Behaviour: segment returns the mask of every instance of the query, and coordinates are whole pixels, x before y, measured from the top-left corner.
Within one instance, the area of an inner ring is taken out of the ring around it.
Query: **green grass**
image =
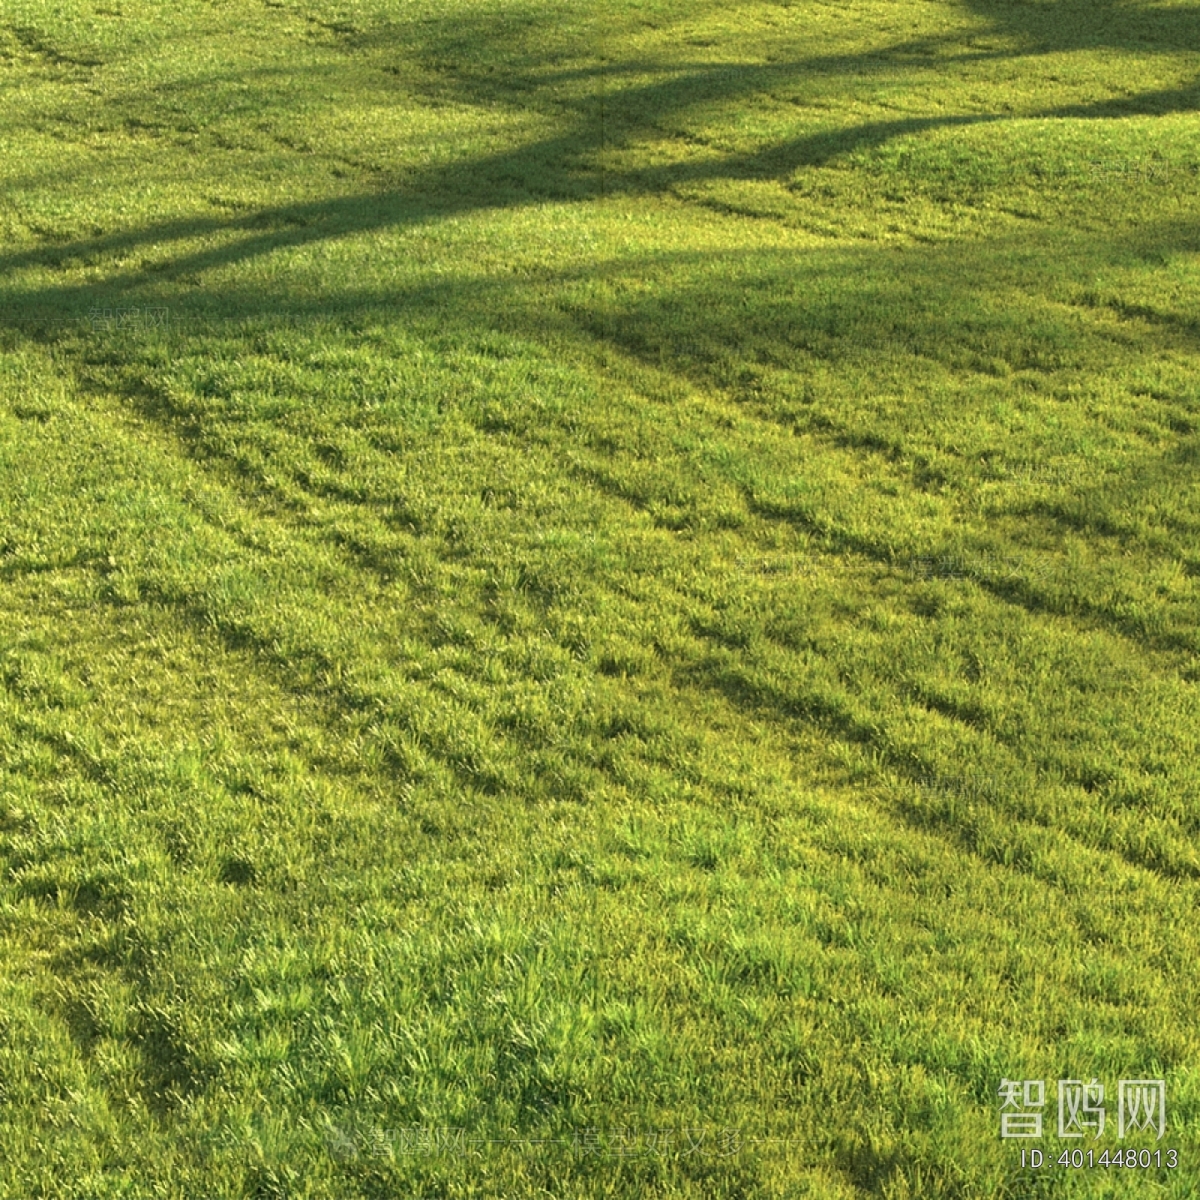
[[[0,1194],[11,1198],[806,1197],[821,1199],[1192,1197],[1200,1186],[1200,842],[1200,5],[1138,0],[859,0],[855,3],[208,0],[7,0],[0,25]],[[1175,1148],[1176,1169],[1021,1170],[1021,1148]],[[1055,1081],[1095,1076],[1109,1088],[1108,1128],[1098,1141],[1057,1139]],[[1118,1079],[1166,1078],[1166,1136],[1115,1138]],[[1046,1139],[1000,1139],[1001,1079],[1046,1080]]]

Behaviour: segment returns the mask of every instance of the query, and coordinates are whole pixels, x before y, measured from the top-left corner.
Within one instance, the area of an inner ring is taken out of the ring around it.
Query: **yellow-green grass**
[[[1200,930],[1200,197],[1200,5],[1104,2],[553,3],[8,1],[0,30],[0,1196],[107,1197],[1190,1197],[1200,1185]],[[1055,1082],[1095,1077],[1109,1088],[1108,1127],[1098,1140],[1057,1138]],[[1165,1136],[1115,1136],[1119,1079],[1167,1080]],[[1000,1139],[1001,1080],[1046,1080],[1046,1135],[1039,1143]],[[1174,1168],[1021,1168],[1034,1144],[1053,1162],[1062,1150],[1174,1149]]]

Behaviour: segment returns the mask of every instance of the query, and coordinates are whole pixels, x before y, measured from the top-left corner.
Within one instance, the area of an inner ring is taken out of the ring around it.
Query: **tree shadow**
[[[1162,222],[1127,239],[1077,237],[1052,230],[892,252],[885,267],[875,247],[675,252],[647,264],[639,254],[604,263],[541,270],[535,288],[499,269],[399,286],[384,284],[290,299],[285,284],[234,287],[222,292],[222,317],[255,320],[286,310],[296,320],[348,325],[378,316],[418,337],[435,334],[457,347],[475,347],[485,332],[508,336],[518,345],[564,348],[574,361],[616,351],[612,371],[643,386],[656,374],[732,401],[755,436],[788,439],[798,432],[860,464],[864,478],[877,468],[906,486],[919,486],[918,462],[932,421],[923,379],[960,390],[942,429],[992,405],[994,393],[971,386],[1000,372],[1041,380],[1119,374],[1129,353],[1070,312],[1071,275],[1055,264],[1071,261],[1080,296],[1098,265],[1200,248],[1200,225]],[[1116,477],[1097,473],[1067,495],[1016,494],[1007,515],[1022,522],[1033,550],[1094,531],[1082,514],[1150,511],[1165,480],[1179,486],[1197,470],[1186,397],[1164,397],[1153,406],[1164,436],[1180,435],[1168,450],[1155,449],[1153,437]],[[620,464],[621,450],[607,450],[605,417],[594,428],[574,410],[555,413],[516,400],[487,405],[465,396],[461,414],[483,431],[510,435],[521,445],[569,440],[580,456],[565,468],[581,489],[637,511],[639,519],[659,524],[654,498],[601,463]],[[127,399],[142,417],[169,430],[199,460],[223,454],[236,466],[242,414],[236,405],[224,416],[217,396],[194,405],[187,392],[160,382],[154,356],[140,360],[135,347],[128,356]],[[1176,605],[1159,629],[1111,596],[1094,604],[1038,581],[983,575],[975,582],[1007,605],[1101,625],[1148,648],[1176,652],[1192,645],[1185,612]],[[852,527],[806,497],[745,484],[748,511],[771,524],[790,528],[819,554],[844,555],[889,571],[908,538],[899,529]],[[298,473],[300,492],[381,513],[398,507],[382,473],[379,493],[345,466],[343,494],[335,453],[318,479]],[[1200,352],[1200,329],[1173,314],[1168,307],[1136,318],[1147,353]],[[871,395],[900,391],[907,399],[889,413],[886,438],[827,381],[845,378]],[[1181,546],[1193,532],[1185,515],[1160,512],[1154,519]],[[955,473],[969,490],[978,468],[969,439]],[[369,419],[346,407],[335,423],[366,429]],[[368,537],[354,551],[369,566],[375,552]],[[1045,314],[1038,299],[1057,289],[1056,312]],[[1038,454],[1034,445],[1005,448],[1004,457]],[[599,286],[604,299],[578,303],[581,291]],[[277,500],[307,506],[284,487]],[[243,480],[248,491],[263,492],[257,476]],[[814,390],[802,383],[809,378],[826,380]],[[1102,529],[1096,545],[1112,545]]]
[[[384,179],[379,187],[349,195],[265,207],[243,216],[191,216],[0,254],[0,281],[29,268],[62,269],[81,261],[102,261],[150,246],[208,241],[152,268],[114,270],[102,284],[5,289],[10,322],[43,319],[126,294],[162,299],[165,283],[310,244],[390,228],[411,227],[469,213],[510,209],[540,202],[585,202],[605,197],[660,195],[682,185],[734,180],[783,180],[803,167],[824,165],[845,154],[925,131],[998,122],[1012,116],[986,112],[908,116],[822,129],[739,153],[685,154],[687,136],[671,125],[700,105],[745,103],[802,85],[834,100],[856,79],[965,65],[979,60],[1109,46],[1178,54],[1200,45],[1200,13],[1190,9],[1162,9],[1103,0],[1089,3],[1001,3],[996,0],[968,0],[968,8],[994,31],[1018,37],[1016,50],[962,50],[963,35],[909,39],[860,54],[813,55],[769,63],[686,62],[673,66],[649,60],[562,67],[560,53],[544,45],[546,26],[492,15],[450,23],[425,22],[418,57],[434,66],[417,92],[463,104],[493,104],[554,116],[563,131],[516,146]],[[1091,119],[1195,110],[1200,104],[1200,81],[1177,87],[1031,112],[1027,117]],[[612,153],[664,135],[682,148],[677,160],[653,166],[615,166]],[[376,30],[333,32],[348,53],[382,54],[405,27],[384,26]]]
[[[992,31],[1015,36],[1020,54],[1045,54],[1105,47],[1140,52],[1194,55],[1200,43],[1200,11],[1194,6],[1187,7],[1137,3],[1126,0],[964,0],[969,11],[987,21]]]

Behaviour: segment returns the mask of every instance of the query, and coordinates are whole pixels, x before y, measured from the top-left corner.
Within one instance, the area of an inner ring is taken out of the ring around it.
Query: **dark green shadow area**
[[[1200,42],[1200,11],[1192,4],[1142,4],[1119,0],[964,0],[970,12],[987,21],[991,32],[1008,34],[1018,39],[1016,54],[1056,53],[1104,47],[1163,54],[1191,54]]]
[[[338,330],[364,349],[387,348],[391,330],[458,353],[515,361],[526,352],[589,372],[607,360],[606,376],[621,386],[670,397],[663,415],[702,436],[725,440],[712,412],[691,411],[691,389],[722,398],[773,436],[805,436],[851,457],[863,479],[880,470],[908,487],[973,491],[984,461],[1034,461],[1056,452],[1052,435],[1006,447],[981,428],[962,444],[959,426],[989,412],[1003,394],[1050,407],[1132,373],[1134,390],[1141,360],[1200,352],[1200,328],[1185,308],[1166,303],[1133,306],[1096,294],[1090,283],[1098,273],[1163,262],[1200,251],[1200,225],[1182,223],[1143,228],[1130,238],[1094,238],[1052,230],[937,247],[659,254],[566,270],[540,269],[530,279],[480,273],[454,280],[300,297],[283,289],[226,290],[213,310],[170,312],[167,328],[150,335],[89,333],[84,322],[45,327],[39,336],[73,361],[90,385],[126,395],[137,411],[189,445],[199,460],[238,462],[246,437],[279,397],[270,385],[247,407],[215,373],[208,391],[189,396],[162,376],[175,362],[224,361],[243,344],[260,356],[291,328],[307,343]],[[1174,448],[1138,450],[1136,459],[1113,458],[1093,480],[1077,480],[1066,497],[1019,502],[994,516],[1023,549],[1053,553],[1064,532],[1086,533],[1123,546],[1171,462],[1181,488],[1194,473],[1195,390],[1143,393],[1137,416]],[[488,436],[547,447],[572,439],[591,452],[591,467],[578,466],[579,483],[656,521],[657,498],[602,468],[606,458],[626,455],[609,419],[567,408],[552,412],[516,392],[490,398],[482,384],[435,403],[456,412]],[[823,554],[851,554],[886,568],[919,553],[951,551],[912,541],[902,513],[867,536],[847,520],[758,484],[741,461],[715,474],[760,517],[790,526]],[[983,581],[998,597],[1027,609],[1093,622],[1165,652],[1200,650],[1185,612],[1162,628],[1087,597],[1083,589]],[[389,420],[424,422],[428,396],[383,418],[352,401],[321,410],[319,397],[300,395],[286,405],[300,431],[312,420],[326,442],[336,428],[375,428]],[[350,472],[339,486],[326,473],[318,493],[384,508],[395,499],[353,480]],[[1196,526],[1181,514],[1162,553],[1187,555]],[[112,293],[79,288],[64,297],[78,311]],[[664,439],[664,449],[687,473],[698,469]],[[1133,323],[1116,339],[1105,317]],[[31,309],[48,300],[39,290],[19,306]],[[243,481],[252,494],[262,487],[254,470]]]
[[[667,69],[668,78],[611,87],[624,73],[664,67],[619,64],[558,73],[546,57],[529,66],[527,42],[514,39],[511,22],[482,17],[466,30],[429,32],[422,52],[436,62],[455,61],[438,75],[433,94],[463,103],[509,105],[516,110],[549,112],[569,127],[564,132],[509,150],[406,175],[402,184],[342,197],[265,208],[242,217],[181,218],[54,245],[0,253],[0,279],[27,268],[65,269],[184,240],[217,239],[221,244],[184,252],[156,265],[153,272],[119,270],[104,282],[105,297],[164,301],[163,281],[252,261],[270,253],[381,230],[417,226],[468,213],[509,209],[543,201],[583,203],[605,197],[665,195],[677,187],[726,180],[785,180],[800,168],[826,165],[856,150],[875,148],[907,135],[1009,120],[1014,115],[984,112],[905,117],[824,129],[741,153],[649,168],[616,169],[597,160],[600,153],[632,146],[696,104],[744,104],[785,87],[817,79],[815,97],[837,99],[836,82],[900,71],[909,80],[913,70],[935,72],[982,57],[970,52],[945,59],[925,41],[903,42],[860,56],[823,56],[762,65],[701,64]],[[1146,9],[1104,4],[1087,22],[1083,6],[1066,6],[1081,19],[1075,23],[1059,4],[997,5],[972,5],[997,31],[1018,33],[1026,46],[1013,55],[1088,48],[1097,44],[1182,53],[1196,44],[1197,16],[1191,9]],[[1093,102],[1037,109],[1021,115],[1034,119],[1106,120],[1116,117],[1194,111],[1200,98],[1200,82]],[[12,320],[73,317],[81,303],[90,308],[90,291],[49,286],[35,292],[1,291],[0,304]],[[454,47],[487,46],[500,63],[514,59],[520,66],[502,76],[463,70]],[[351,36],[347,48],[385,45],[396,31]],[[583,99],[560,95],[558,83],[590,83]],[[1135,39],[1132,31],[1150,29],[1150,42]],[[205,306],[218,311],[219,296]]]

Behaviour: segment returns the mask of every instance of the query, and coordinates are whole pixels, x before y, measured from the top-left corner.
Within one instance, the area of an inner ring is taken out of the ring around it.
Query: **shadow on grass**
[[[497,328],[537,345],[613,349],[637,367],[660,368],[731,396],[755,420],[809,433],[866,455],[887,448],[832,412],[815,413],[803,395],[775,398],[761,394],[763,370],[826,367],[872,371],[871,363],[923,364],[964,377],[1003,362],[1008,370],[1046,373],[1107,366],[1105,345],[1058,315],[1025,304],[1131,252],[1160,256],[1200,247],[1200,227],[1183,223],[1145,229],[1128,245],[1093,238],[1087,245],[1051,233],[914,251],[838,249],[787,256],[781,252],[659,256],[651,269],[641,259],[539,274],[539,289],[509,277],[478,276],[409,287],[341,289],[329,295],[298,299],[269,286],[226,288],[205,300],[185,300],[182,315],[270,323],[281,317],[356,324],[374,317],[468,341]],[[185,276],[324,240],[545,199],[594,200],[605,194],[657,194],[680,182],[706,178],[778,178],[801,164],[825,162],[851,148],[933,128],[1000,120],[995,114],[906,118],[810,135],[714,161],[605,173],[588,160],[616,130],[631,141],[700,99],[743,100],[812,72],[837,76],[891,62],[908,67],[924,43],[907,43],[860,58],[808,59],[777,66],[701,65],[609,95],[605,117],[578,101],[568,133],[416,175],[401,189],[270,208],[235,219],[191,218],[0,256],[2,272],[120,254],[142,246],[218,237],[231,240],[178,254],[167,272]],[[121,388],[144,416],[175,433],[197,458],[221,454],[205,436],[208,417],[162,388],[150,361],[104,342],[84,349],[84,363],[122,367]],[[159,273],[134,269],[106,281],[10,287],[4,299],[20,313],[50,321],[126,295],[131,302],[177,303]],[[861,555],[883,567],[893,563],[896,549],[887,536],[816,520],[803,504],[750,494],[748,507],[760,517],[790,525],[831,552]],[[1083,610],[1035,585],[984,581],[997,598],[1030,609],[1096,621],[1143,644],[1179,651],[1190,644],[1180,630],[1154,631],[1103,605]],[[1041,50],[1082,48],[1091,42],[1062,42],[1040,6],[972,5],[973,9]],[[1197,329],[1177,314],[1148,312],[1161,346],[1173,337],[1194,351]],[[841,711],[799,707],[794,712],[854,741],[867,738]],[[1154,49],[1175,51],[1196,20],[1179,12],[1177,22],[1158,21]],[[653,288],[611,290],[612,300],[578,299],[578,288],[652,275]],[[515,413],[476,420],[522,436],[547,415]],[[1078,505],[1111,508],[1112,492],[1101,482],[1081,491]],[[1129,101],[1194,107],[1195,88]],[[637,493],[578,475],[577,480],[638,507]],[[924,421],[916,399],[896,431],[900,438]],[[1064,526],[1076,510],[1043,505],[1036,514]],[[760,705],[738,681],[725,681],[744,704]],[[598,68],[577,78],[617,78],[624,68]],[[1111,116],[1106,101],[1074,115]],[[1195,471],[1194,455],[1175,458],[1175,470]],[[539,95],[532,75],[511,93]],[[468,71],[459,85],[466,100],[475,86]],[[1101,6],[1121,29],[1116,5]],[[787,711],[785,698],[770,697],[777,711]],[[336,664],[313,662],[317,674]],[[225,457],[236,468],[236,445]],[[371,546],[356,550],[368,562]]]
[[[1194,6],[1130,3],[1126,0],[965,0],[968,10],[988,22],[991,31],[1013,36],[1017,41],[1017,54],[1058,53],[1104,47],[1139,52],[1192,55],[1200,44],[1200,10]]]
[[[1200,15],[1194,10],[1092,2],[1011,4],[972,0],[968,7],[994,31],[1018,36],[1019,49],[946,53],[950,39],[914,39],[855,55],[814,56],[767,64],[693,63],[601,63],[559,71],[553,52],[532,50],[534,35],[546,33],[545,25],[491,15],[447,24],[423,21],[418,56],[436,65],[429,93],[460,104],[505,106],[520,112],[539,111],[565,124],[564,132],[494,153],[407,174],[401,180],[365,193],[269,207],[241,216],[186,217],[0,255],[0,281],[28,268],[59,269],[101,262],[146,248],[202,240],[220,242],[186,250],[156,267],[114,270],[102,286],[52,285],[0,294],[8,323],[55,319],[65,308],[116,295],[161,297],[165,284],[315,243],[384,229],[410,227],[469,213],[516,208],[541,201],[586,202],[604,197],[662,195],[677,186],[711,181],[784,179],[802,167],[824,165],[844,154],[924,131],[997,122],[1010,117],[986,112],[913,116],[819,130],[752,150],[639,168],[616,169],[603,156],[652,137],[670,136],[669,122],[700,104],[744,104],[790,87],[820,81],[815,98],[823,101],[853,94],[854,82],[865,76],[924,68],[935,71],[972,61],[1109,46],[1160,53],[1190,53],[1200,42]],[[1029,112],[1024,117],[1100,120],[1120,116],[1192,111],[1200,106],[1200,80],[1181,87]],[[338,34],[349,51],[378,53],[410,26]],[[488,56],[511,68],[498,78]],[[564,86],[592,84],[579,95]]]
[[[636,385],[648,370],[726,395],[752,424],[785,435],[799,431],[864,459],[885,456],[892,475],[904,476],[931,419],[923,393],[910,385],[913,370],[961,389],[953,413],[963,417],[992,403],[984,393],[974,398],[969,382],[1003,370],[1053,380],[1059,372],[1102,378],[1119,371],[1127,350],[1061,313],[1061,297],[1120,260],[1200,248],[1200,226],[1162,223],[1127,241],[1042,233],[899,251],[837,248],[819,251],[678,252],[647,267],[641,259],[539,272],[536,288],[505,273],[356,291],[300,299],[261,288],[222,293],[222,317],[270,328],[288,308],[287,320],[353,327],[376,320],[474,352],[496,333],[582,361],[616,350],[614,369]],[[1195,422],[1186,417],[1186,397],[1165,396],[1156,403],[1170,447],[1147,450],[1132,471],[1084,480],[1066,496],[1018,495],[1006,515],[1021,520],[1034,547],[1080,532],[1116,544],[1131,536],[1120,513],[1146,510],[1166,479],[1174,485],[1196,473]],[[144,417],[172,431],[197,459],[223,458],[248,492],[263,492],[264,482],[238,458],[236,425],[249,418],[235,407],[225,414],[219,391],[197,406],[162,385],[157,359],[141,357],[136,343],[101,343],[85,353],[98,367],[96,386],[112,386],[103,373],[115,361],[123,371],[118,388]],[[1195,649],[1196,638],[1173,617],[1162,627],[1110,600],[1092,602],[1061,578],[1057,583],[985,576],[974,581],[998,599],[1037,612],[1100,625],[1143,646],[1173,653]],[[807,497],[761,492],[742,490],[750,513],[792,528],[820,553],[849,555],[890,571],[897,566],[896,530],[849,528]],[[482,431],[534,444],[561,441],[605,456],[604,438],[579,427],[576,413],[553,413],[512,399],[507,406],[465,393],[451,402]],[[802,380],[830,374],[855,378],[878,394],[912,395],[889,416],[888,438],[863,429],[860,414],[842,413],[837,392]],[[563,465],[576,482],[657,522],[655,495],[639,491],[640,484],[578,462]],[[306,494],[351,501],[379,513],[406,510],[401,500],[357,479],[344,492],[328,473],[316,480],[299,473],[295,480]],[[1167,310],[1143,334],[1147,352],[1200,350],[1200,333]],[[386,579],[391,574],[368,540],[342,546]],[[1157,518],[1183,543],[1195,532],[1182,511]],[[372,418],[351,404],[339,410],[338,422],[363,427]],[[300,511],[305,505],[281,490],[274,502]],[[963,459],[963,478],[969,485],[977,464]],[[67,297],[85,304],[90,290],[81,288]]]

